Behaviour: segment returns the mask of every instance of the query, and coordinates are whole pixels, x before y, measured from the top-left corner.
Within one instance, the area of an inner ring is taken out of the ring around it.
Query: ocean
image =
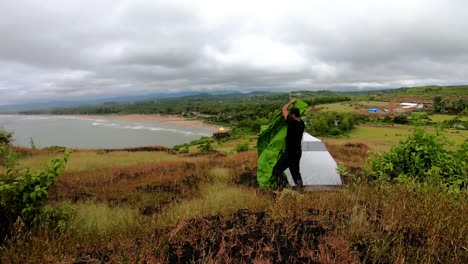
[[[15,133],[13,134],[14,140],[13,145],[27,147],[31,147],[33,143],[36,147],[41,148],[51,146],[61,146],[69,148],[92,149],[137,147],[146,146],[152,146],[156,145],[170,147],[180,144],[186,143],[204,136],[211,136],[214,131],[209,129],[155,121],[135,121],[88,117],[62,116],[20,115],[0,115],[0,128]]]

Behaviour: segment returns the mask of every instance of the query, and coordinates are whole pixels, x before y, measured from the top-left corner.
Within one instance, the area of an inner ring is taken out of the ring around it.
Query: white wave
[[[92,125],[95,126],[109,127],[123,129],[142,130],[146,130],[156,132],[167,132],[181,134],[188,136],[193,135],[206,136],[210,136],[211,134],[206,132],[192,131],[174,128],[159,127],[149,126],[139,125],[140,123],[137,125],[126,125],[114,123],[108,123],[104,121],[105,122],[93,122]]]
[[[25,120],[48,120],[53,118],[51,117],[35,116],[34,116],[27,116],[20,119]]]

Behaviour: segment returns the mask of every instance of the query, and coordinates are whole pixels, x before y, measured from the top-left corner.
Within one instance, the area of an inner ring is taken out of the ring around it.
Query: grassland
[[[410,134],[414,127],[409,126],[397,125],[392,126],[378,125],[368,125],[364,124],[356,127],[349,135],[338,138],[323,138],[324,142],[336,144],[343,144],[357,142],[363,142],[373,151],[377,151],[388,150],[392,146],[396,145]],[[468,130],[463,130],[445,129],[444,135],[456,145],[462,144],[468,137]],[[426,130],[430,131],[434,131],[435,127],[427,127]]]
[[[467,229],[463,228],[468,212],[467,195],[460,195],[456,201],[437,189],[425,191],[404,186],[379,186],[350,184],[336,192],[297,193],[286,189],[278,194],[242,184],[241,178],[249,177],[254,182],[254,170],[256,163],[256,151],[250,151],[227,155],[215,153],[194,156],[144,152],[140,153],[120,152],[96,155],[96,151],[83,151],[70,157],[70,164],[79,164],[85,160],[90,161],[87,156],[100,155],[99,170],[92,166],[85,170],[67,170],[60,178],[50,197],[50,204],[66,203],[74,207],[74,215],[67,225],[55,230],[41,229],[26,236],[20,227],[1,247],[1,263],[44,262],[48,263],[93,262],[161,263],[220,262],[252,263],[301,262],[313,261],[321,263],[396,262],[403,260],[410,262],[443,262],[462,263],[468,259],[468,252],[463,248],[467,242]],[[328,146],[333,156],[349,165],[361,163],[369,154],[365,144],[343,145],[328,142]],[[39,165],[50,158],[50,153],[36,152],[33,157]],[[127,155],[141,162],[123,165],[120,158]]]
[[[49,206],[67,205],[73,207],[71,219],[62,226],[52,229],[45,227],[29,232],[18,222],[9,239],[0,244],[0,263],[7,263],[429,263],[468,263],[468,194],[465,190],[456,195],[437,188],[408,184],[383,184],[367,183],[360,175],[361,171],[378,151],[387,150],[410,134],[414,126],[376,123],[359,124],[349,135],[337,138],[322,138],[334,159],[350,170],[342,175],[345,185],[336,191],[301,193],[286,189],[276,192],[259,189],[255,184],[257,154],[255,149],[256,137],[251,135],[227,141],[212,141],[210,151],[202,153],[197,145],[190,146],[188,153],[182,154],[167,150],[155,151],[129,151],[77,150],[72,153],[66,169],[50,193]],[[19,167],[41,168],[48,160],[63,155],[57,151],[22,149]],[[388,102],[372,101],[353,101],[315,106],[323,111],[352,112],[374,106],[384,108]],[[468,131],[447,129],[446,136],[459,144],[468,138]],[[446,115],[431,115],[432,122],[439,123],[454,117]],[[237,153],[236,145],[248,142],[249,150]],[[435,131],[435,125],[425,128]]]
[[[342,113],[363,112],[367,112],[367,109],[370,108],[374,107],[381,108],[388,108],[388,102],[378,101],[356,101],[352,102],[344,102],[338,103],[322,104],[315,107],[324,111],[332,111]]]
[[[395,101],[411,101],[420,102],[431,103],[435,96],[440,96],[444,98],[457,99],[461,98],[468,99],[468,86],[464,85],[459,86],[446,87],[442,86],[426,86],[420,87],[402,88],[394,90],[389,91],[384,93],[378,93],[371,97],[376,100],[387,101],[397,100]]]
[[[70,162],[67,165],[66,172],[75,172],[97,170],[103,170],[121,167],[126,167],[139,164],[137,165],[152,163],[160,161],[168,161],[175,160],[178,158],[166,152],[145,152],[147,151],[135,152],[122,151],[114,152],[107,152],[102,150],[90,151],[78,151],[80,150],[71,152]],[[40,168],[45,166],[48,160],[61,157],[63,154],[52,151],[51,152],[38,155],[27,156],[20,161],[18,168]]]
[[[453,115],[439,114],[432,114],[434,115],[430,115],[429,118],[432,122],[439,123],[453,119],[454,117]],[[461,122],[462,121],[468,121],[468,116],[464,116],[460,117]]]

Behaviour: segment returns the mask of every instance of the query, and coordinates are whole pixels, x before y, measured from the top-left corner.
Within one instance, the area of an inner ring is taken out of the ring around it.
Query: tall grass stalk
[[[110,207],[109,205],[102,203],[85,203],[77,204],[75,214],[70,223],[70,228],[75,235],[79,237],[111,237],[118,233],[120,234],[125,233],[130,234],[140,227],[143,219],[137,210],[131,208],[127,208],[122,206],[118,207]]]
[[[201,196],[191,200],[184,201],[166,209],[159,217],[158,224],[174,224],[182,219],[186,219],[202,217],[219,214],[228,214],[236,211],[240,209],[247,209],[255,211],[266,209],[269,203],[267,198],[262,195],[256,190],[244,187],[236,186],[229,184],[230,179],[229,170],[221,168],[215,168],[210,171],[210,174],[214,179],[213,183],[205,185],[201,191]]]

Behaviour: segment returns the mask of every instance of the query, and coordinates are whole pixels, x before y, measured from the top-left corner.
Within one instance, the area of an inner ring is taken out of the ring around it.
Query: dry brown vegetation
[[[279,193],[264,191],[246,185],[255,181],[256,152],[251,151],[229,155],[209,154],[192,157],[172,155],[177,159],[166,158],[150,163],[86,171],[69,170],[59,179],[50,199],[51,204],[66,203],[73,205],[75,209],[73,217],[66,226],[53,230],[45,228],[27,232],[19,221],[10,239],[6,240],[0,249],[1,263],[103,263],[315,263],[415,263],[466,263],[468,259],[468,231],[466,226],[468,211],[467,195],[463,193],[455,198],[436,189],[423,189],[394,185],[357,185],[351,182],[342,190],[333,192],[296,193],[286,189]],[[335,159],[356,170],[360,169],[369,153],[365,144],[358,142],[339,145],[327,144],[328,148]],[[101,157],[111,163],[115,157],[102,153]]]

